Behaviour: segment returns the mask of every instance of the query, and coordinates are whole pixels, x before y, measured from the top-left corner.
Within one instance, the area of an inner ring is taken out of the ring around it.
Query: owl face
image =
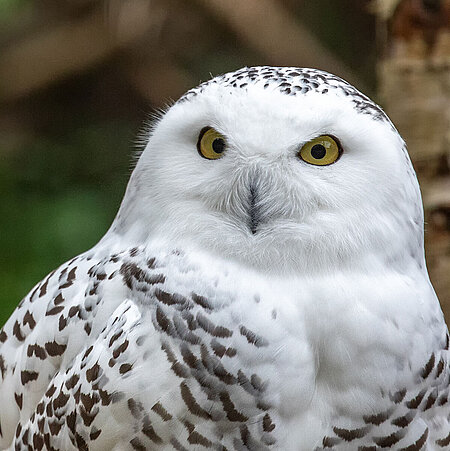
[[[422,262],[423,255],[409,255],[422,241],[422,214],[419,190],[403,141],[382,111],[368,99],[345,82],[327,73],[305,69],[250,68],[217,78],[188,93],[168,111],[156,125],[134,172],[118,218],[119,233],[132,233],[142,239],[160,239],[191,244],[224,257],[243,261],[259,268],[275,268],[281,271],[311,271],[356,265],[370,268],[390,261],[400,265]]]

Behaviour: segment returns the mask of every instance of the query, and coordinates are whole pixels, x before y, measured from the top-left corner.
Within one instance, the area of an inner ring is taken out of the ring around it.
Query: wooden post
[[[381,103],[405,139],[420,182],[425,208],[425,237],[427,261],[430,275],[447,319],[450,320],[450,0],[377,0],[377,9],[379,24],[380,59],[378,68],[379,96]]]

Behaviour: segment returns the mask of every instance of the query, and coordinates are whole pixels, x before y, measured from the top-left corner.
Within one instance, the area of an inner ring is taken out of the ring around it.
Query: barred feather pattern
[[[0,414],[2,445],[7,445],[14,431],[13,450],[177,449],[257,450],[274,449],[304,449],[301,444],[289,444],[277,387],[282,382],[276,369],[277,357],[283,341],[283,324],[278,324],[276,311],[265,311],[256,289],[253,297],[245,300],[213,278],[207,288],[197,292],[191,289],[205,274],[180,251],[150,255],[144,248],[133,248],[114,255],[85,254],[70,261],[44,279],[22,302],[0,334],[1,399],[3,408]],[[448,335],[443,335],[441,349],[437,349],[423,365],[415,370],[415,384],[407,387],[387,387],[380,397],[379,409],[358,419],[335,414],[324,420],[322,441],[316,444],[316,449],[357,450],[365,451],[389,448],[403,450],[450,449]],[[250,302],[255,316],[267,315],[259,329],[241,313]]]

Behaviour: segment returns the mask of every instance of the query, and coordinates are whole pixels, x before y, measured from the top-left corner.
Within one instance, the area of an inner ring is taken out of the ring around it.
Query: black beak
[[[260,221],[259,214],[259,209],[257,203],[257,197],[258,191],[256,187],[251,183],[249,191],[249,227],[253,235],[257,233],[258,225]]]

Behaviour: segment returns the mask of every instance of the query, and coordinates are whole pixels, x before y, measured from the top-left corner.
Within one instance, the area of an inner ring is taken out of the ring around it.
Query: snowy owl
[[[317,69],[263,67],[244,68],[215,78],[186,93],[157,121],[130,179],[120,210],[109,231],[94,248],[66,263],[46,277],[22,301],[0,333],[0,448],[20,450],[279,450],[283,451],[396,449],[405,451],[450,450],[449,334],[426,269],[423,242],[423,213],[419,188],[404,142],[382,109],[342,79]]]

